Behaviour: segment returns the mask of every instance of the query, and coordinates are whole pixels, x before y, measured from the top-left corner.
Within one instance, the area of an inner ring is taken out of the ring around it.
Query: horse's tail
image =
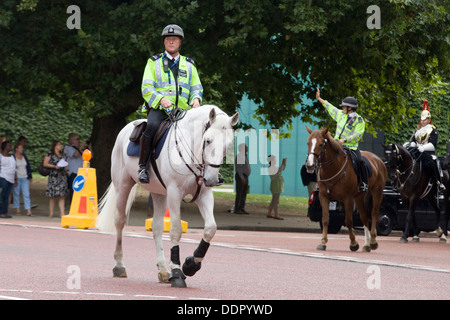
[[[108,233],[116,233],[115,222],[115,217],[117,213],[116,202],[116,191],[112,182],[100,200],[99,207],[99,214],[96,222],[96,226],[100,231]],[[135,186],[132,188],[127,201],[126,210],[126,215],[128,216],[131,209],[132,204],[135,198],[136,188],[137,185],[133,185]]]

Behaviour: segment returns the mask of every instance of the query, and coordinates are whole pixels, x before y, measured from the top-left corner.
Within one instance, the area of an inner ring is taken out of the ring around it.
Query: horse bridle
[[[196,178],[197,190],[193,197],[188,203],[194,202],[197,198],[200,192],[204,179],[203,174],[204,176],[205,167],[208,166],[215,168],[220,168],[221,164],[206,163],[204,159],[204,154],[206,146],[206,142],[207,141],[203,140],[202,153],[202,163],[196,165],[196,169],[200,170],[201,174],[197,174],[195,170],[188,164],[184,158],[179,145],[176,133],[177,125],[174,126],[175,132],[175,136],[174,134],[176,147],[180,157],[183,161],[186,166],[192,173]],[[212,122],[208,121],[205,126],[202,134],[202,138],[207,130],[211,127],[211,123]],[[194,160],[192,156],[190,160]],[[183,201],[188,202],[184,200],[184,198]],[[192,154],[192,149],[191,152]]]
[[[308,155],[312,155],[316,157],[317,157],[317,161],[315,162],[314,167],[316,168],[317,174],[317,182],[327,182],[332,180],[339,176],[344,170],[344,174],[335,182],[329,188],[327,185],[327,193],[330,193],[332,188],[345,176],[345,169],[347,164],[348,158],[346,153],[344,153],[345,162],[344,163],[340,170],[334,175],[330,178],[326,179],[321,179],[320,173],[320,169],[326,166],[335,161],[338,155],[338,151],[337,153],[336,151],[332,159],[322,163],[321,160],[320,162],[322,156],[326,153],[326,149],[325,147],[329,140],[325,138],[323,143],[321,145],[320,144],[321,148],[320,154],[318,154],[313,152],[309,152]]]
[[[396,144],[392,144],[393,147],[392,150],[386,150],[385,152],[386,154],[390,154],[391,152],[396,154],[395,157],[396,161],[395,163],[395,167],[391,166],[390,162],[387,164],[395,170],[395,174],[393,177],[395,180],[395,185],[398,190],[402,190],[404,187],[406,183],[414,174],[414,167],[417,161],[413,157],[412,163],[407,169],[402,172],[398,169],[401,163],[403,163],[403,156],[402,156],[398,147]],[[400,178],[401,176],[406,175],[409,170],[409,173],[405,180],[402,182]],[[413,186],[417,184],[419,182],[417,181],[416,183],[412,184]]]

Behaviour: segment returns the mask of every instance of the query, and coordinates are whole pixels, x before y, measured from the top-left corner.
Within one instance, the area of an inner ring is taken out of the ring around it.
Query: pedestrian
[[[268,210],[267,218],[273,218],[279,220],[285,220],[280,217],[278,209],[279,205],[280,195],[284,190],[284,179],[281,172],[285,170],[286,166],[287,159],[284,158],[280,167],[276,167],[276,157],[273,155],[269,155],[268,159],[269,165],[268,172],[270,176],[271,180],[270,188],[272,195],[272,199],[270,204]],[[274,211],[274,216],[272,216],[272,211]]]
[[[16,215],[21,215],[20,210],[20,194],[21,192],[24,204],[24,208],[27,216],[34,216],[31,211],[30,192],[31,170],[29,166],[28,162],[24,154],[24,145],[17,143],[14,148],[14,157],[16,162],[17,178],[17,186],[14,187],[13,192],[13,206],[16,210]]]
[[[11,154],[12,148],[11,143],[7,140],[1,143],[0,164],[0,218],[12,218],[8,213],[9,201],[9,197],[13,188],[13,187],[17,185],[16,162],[14,158]]]
[[[173,107],[186,110],[199,107],[201,103],[203,94],[203,88],[194,61],[190,58],[180,55],[181,46],[184,39],[184,33],[181,27],[174,24],[170,24],[165,27],[162,32],[162,38],[166,52],[157,54],[148,59],[143,76],[142,87],[142,94],[147,106],[148,111],[147,126],[140,140],[140,150],[138,176],[139,182],[149,184],[149,177],[147,168],[154,137],[161,122],[167,118]]]
[[[47,153],[44,158],[44,166],[51,169],[49,175],[46,196],[49,197],[49,218],[53,218],[56,200],[58,200],[58,205],[60,213],[61,218],[64,214],[65,197],[68,192],[68,173],[64,167],[59,167],[58,165],[59,161],[63,158],[62,150],[63,146],[60,141],[54,141],[51,148],[50,152]]]
[[[334,139],[347,148],[355,152],[358,158],[358,165],[357,163],[358,170],[357,174],[358,178],[358,192],[364,192],[368,190],[368,176],[367,169],[362,158],[358,145],[362,138],[365,131],[365,121],[356,111],[358,107],[358,102],[356,98],[352,97],[348,97],[344,98],[339,106],[343,108],[340,110],[327,101],[321,98],[319,88],[317,88],[316,95],[317,100],[322,104],[330,115],[337,123]]]
[[[68,169],[69,173],[68,182],[68,200],[71,204],[73,194],[73,190],[72,186],[74,180],[78,174],[78,169],[83,167],[82,151],[80,149],[80,138],[78,134],[74,133],[70,133],[68,137],[68,144],[65,145],[63,154],[68,163]]]
[[[236,193],[234,209],[234,213],[239,214],[249,214],[245,209],[246,198],[248,193],[249,185],[249,176],[251,173],[251,168],[249,164],[248,155],[247,157],[248,148],[245,143],[241,143],[238,147],[238,153],[235,160],[235,168],[236,172],[235,175],[236,189]]]

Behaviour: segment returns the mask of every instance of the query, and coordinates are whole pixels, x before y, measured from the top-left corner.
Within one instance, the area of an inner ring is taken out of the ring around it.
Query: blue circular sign
[[[85,182],[85,180],[84,176],[80,175],[76,177],[73,182],[73,186],[72,187],[75,192],[78,192],[82,190],[84,186]]]

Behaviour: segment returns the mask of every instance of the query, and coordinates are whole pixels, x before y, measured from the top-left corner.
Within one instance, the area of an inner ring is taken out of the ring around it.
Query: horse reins
[[[197,174],[195,170],[188,164],[184,158],[179,145],[177,137],[176,130],[178,126],[175,123],[174,130],[174,138],[177,150],[180,157],[183,161],[185,165],[189,170],[195,176],[197,188],[195,193],[193,197],[190,201],[185,201],[183,198],[183,202],[190,203],[194,202],[197,198],[200,192],[204,177],[203,176],[204,170],[206,165],[215,168],[220,168],[222,164],[216,164],[206,163],[204,160],[205,141],[203,141],[202,152],[202,163],[196,165],[197,169],[201,171],[201,174]],[[202,135],[203,136],[207,130],[211,127],[211,123],[212,122],[208,121],[205,126]],[[196,160],[195,155],[191,156],[191,160]],[[192,149],[191,152],[193,154]]]
[[[397,190],[401,191],[409,180],[415,174],[414,169],[417,162],[419,165],[419,173],[423,171],[422,170],[422,162],[418,161],[422,155],[422,154],[416,159],[413,157],[411,165],[406,169],[402,173],[397,167],[397,162],[395,170],[396,174],[394,177],[395,179],[395,186]],[[428,183],[427,187],[425,189],[422,194],[419,198],[421,199],[425,197],[431,190],[432,184]],[[397,160],[402,161],[403,158],[397,145],[394,145],[397,156],[396,155]],[[419,174],[415,182],[410,182],[411,186],[414,187],[419,183],[421,174]],[[405,180],[402,183],[400,176],[406,175],[409,170],[409,173]],[[387,153],[392,151],[386,151]]]
[[[326,148],[325,148],[328,141],[329,140],[325,139],[323,144],[322,145],[322,149],[319,155],[313,152],[308,153],[308,155],[312,154],[313,155],[318,158],[317,159],[316,163],[320,165],[316,165],[317,171],[317,182],[327,182],[332,180],[339,176],[342,172],[343,171],[344,171],[341,177],[337,180],[330,186],[326,186],[327,188],[327,193],[329,194],[334,186],[346,175],[346,173],[345,169],[347,165],[348,159],[347,155],[344,151],[344,157],[345,161],[343,165],[339,171],[333,176],[331,178],[323,179],[321,177],[320,172],[322,168],[326,166],[335,161],[338,155],[338,152],[335,152],[334,156],[332,159],[322,163],[320,160],[321,160],[322,155],[326,153]]]

